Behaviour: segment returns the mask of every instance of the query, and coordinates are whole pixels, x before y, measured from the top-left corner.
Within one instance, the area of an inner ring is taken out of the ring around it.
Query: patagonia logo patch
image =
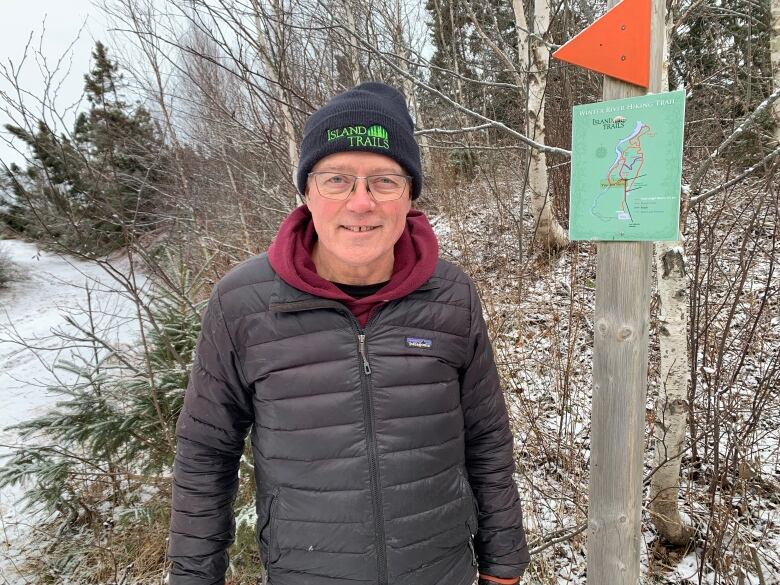
[[[414,337],[406,337],[405,342],[406,346],[411,348],[426,349],[431,349],[432,345],[432,340],[430,339]]]
[[[327,129],[327,142],[341,139],[347,141],[349,147],[371,147],[389,149],[389,135],[386,129],[379,125],[375,125],[368,127],[361,125],[332,129]]]

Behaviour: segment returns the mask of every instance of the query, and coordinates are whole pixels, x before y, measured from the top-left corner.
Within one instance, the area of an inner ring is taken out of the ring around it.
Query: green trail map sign
[[[678,239],[685,95],[684,90],[577,106],[573,110],[570,198],[570,240],[666,241]]]

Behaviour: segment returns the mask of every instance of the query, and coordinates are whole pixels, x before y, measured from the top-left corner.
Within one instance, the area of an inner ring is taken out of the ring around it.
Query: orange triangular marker
[[[650,24],[651,13],[650,0],[623,0],[556,51],[552,57],[646,88],[649,86]]]

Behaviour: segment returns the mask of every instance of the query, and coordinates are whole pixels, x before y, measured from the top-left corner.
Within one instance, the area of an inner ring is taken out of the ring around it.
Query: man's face
[[[388,266],[392,268],[393,250],[405,227],[405,218],[411,207],[411,185],[407,185],[405,192],[398,200],[377,202],[367,190],[365,180],[359,179],[353,193],[344,201],[325,198],[319,194],[314,178],[310,177],[307,184],[307,201],[318,237],[318,252],[331,269],[343,269],[349,272],[371,273],[374,268]],[[402,167],[392,159],[383,155],[367,152],[340,152],[321,158],[311,172],[331,171],[363,176],[387,173],[406,175]],[[358,227],[367,227],[373,228],[366,231],[357,231]],[[338,273],[329,277],[339,277]]]

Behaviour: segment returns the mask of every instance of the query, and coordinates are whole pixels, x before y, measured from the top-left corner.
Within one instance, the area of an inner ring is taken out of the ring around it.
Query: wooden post
[[[638,585],[640,573],[641,522],[643,465],[652,246],[652,242],[606,242],[598,244],[594,336],[592,422],[589,496],[587,568],[588,583],[592,585]],[[650,92],[661,92],[661,69],[663,65],[664,1],[652,0],[650,67]],[[605,77],[603,92],[604,101],[645,94],[641,88]],[[610,7],[617,2],[610,0]]]

